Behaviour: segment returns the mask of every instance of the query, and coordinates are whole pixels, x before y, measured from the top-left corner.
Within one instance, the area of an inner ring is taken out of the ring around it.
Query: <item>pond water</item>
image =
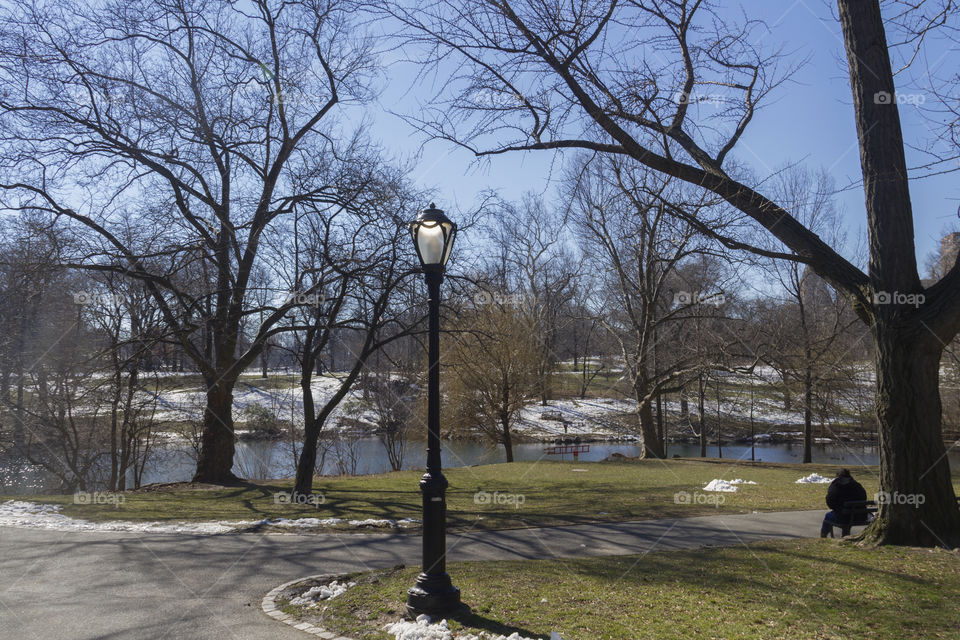
[[[238,442],[234,470],[238,476],[253,480],[292,477],[295,471],[293,453],[289,443],[270,441]],[[389,459],[383,446],[377,438],[363,438],[326,453],[322,471],[324,475],[381,473],[390,470]],[[196,464],[190,446],[168,445],[158,449],[144,473],[143,484],[187,481],[191,479]],[[505,462],[503,447],[470,441],[444,441],[441,458],[445,467],[457,467]],[[853,466],[878,464],[878,451],[875,445],[842,443],[814,444],[813,462]],[[33,493],[43,490],[49,483],[43,472],[13,460],[0,460],[0,493],[14,494]],[[802,445],[792,443],[766,444],[755,445],[754,452],[756,461],[796,463],[801,461]],[[586,462],[603,460],[615,452],[631,457],[639,454],[639,446],[627,443],[590,443],[590,450],[579,455],[579,460]],[[572,455],[546,455],[543,443],[523,443],[514,445],[514,456],[517,461],[547,460],[573,460]],[[424,442],[420,441],[408,442],[403,469],[422,469],[425,464]],[[722,458],[751,460],[750,445],[732,444],[722,448]],[[698,457],[699,444],[674,443],[669,446],[668,456]],[[951,466],[955,468],[960,462],[960,451],[953,449],[950,454]],[[716,445],[707,449],[708,457],[719,457]]]

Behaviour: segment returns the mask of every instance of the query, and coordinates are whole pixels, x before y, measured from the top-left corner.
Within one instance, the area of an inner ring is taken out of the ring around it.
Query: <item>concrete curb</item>
[[[354,639],[339,635],[321,627],[305,622],[300,622],[292,616],[285,613],[277,607],[276,598],[283,590],[295,584],[311,579],[329,581],[340,577],[340,574],[319,574],[300,578],[284,583],[273,589],[264,596],[261,603],[261,609],[267,615],[277,620],[304,632],[321,638],[325,640],[354,640]]]

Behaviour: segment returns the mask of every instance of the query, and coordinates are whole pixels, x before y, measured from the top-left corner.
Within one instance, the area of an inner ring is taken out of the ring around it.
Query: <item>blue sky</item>
[[[850,89],[839,24],[835,18],[835,5],[824,0],[773,1],[747,0],[728,5],[739,15],[741,5],[748,16],[764,20],[771,30],[764,38],[772,48],[782,46],[795,60],[810,56],[809,63],[793,76],[793,82],[779,88],[766,108],[759,113],[739,145],[737,157],[757,175],[766,175],[787,163],[799,161],[811,169],[827,168],[840,189],[860,181],[860,167]],[[445,143],[427,143],[413,173],[417,184],[432,190],[438,205],[452,213],[475,202],[482,191],[495,188],[505,198],[516,199],[528,189],[553,197],[550,175],[558,176],[561,160],[548,152],[499,156],[479,167],[470,153]],[[957,222],[960,187],[955,173],[911,182],[918,259],[922,262],[937,247],[944,228]],[[406,123],[387,112],[417,109],[417,102],[409,87],[417,82],[415,65],[399,63],[388,68],[389,83],[371,114],[374,121],[373,135],[397,156],[411,156],[423,141]],[[924,95],[925,72],[942,75],[957,73],[949,61],[956,61],[957,52],[942,41],[932,40],[925,57],[918,60],[910,70],[897,78],[898,92]],[[837,201],[852,240],[864,232],[865,215],[862,189],[855,186],[837,193]],[[906,141],[920,144],[933,134],[915,106],[903,104],[899,107]],[[908,151],[908,162],[912,167],[921,161],[921,155]]]

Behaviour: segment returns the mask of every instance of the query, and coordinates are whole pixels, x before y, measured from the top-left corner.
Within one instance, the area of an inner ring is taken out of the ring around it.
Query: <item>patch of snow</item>
[[[734,484],[722,479],[712,479],[703,489],[704,491],[717,492],[736,492],[739,488]]]
[[[709,482],[703,489],[704,491],[721,492],[736,492],[738,489],[738,485],[756,485],[756,482],[737,478],[732,480],[714,479]]]
[[[339,518],[307,518],[289,519],[283,518],[258,520],[190,522],[142,522],[118,521],[92,522],[74,518],[60,513],[63,506],[11,500],[0,504],[0,526],[4,526],[64,531],[111,531],[155,533],[222,534],[253,526],[270,526],[288,529],[309,529],[347,525],[352,527],[399,528],[416,526],[418,520],[406,518],[398,520],[386,519],[347,520]]]
[[[704,491],[721,492],[736,492],[738,489],[738,485],[756,485],[756,482],[738,478],[733,480],[713,479],[703,488]]]
[[[348,521],[340,518],[301,518],[295,519],[279,518],[275,520],[264,520],[263,523],[272,526],[286,528],[310,528],[342,525]]]
[[[332,526],[346,525],[353,527],[398,528],[414,526],[420,521],[408,518],[398,520],[386,519],[347,520],[340,518],[304,518],[292,519],[281,518],[274,520],[264,520],[262,524],[285,528],[310,528]]]
[[[403,621],[387,624],[383,629],[393,635],[396,640],[535,640],[521,635],[517,632],[508,636],[482,631],[478,634],[461,631],[454,633],[449,627],[445,618],[434,624],[428,615],[421,615],[414,621]],[[551,640],[562,640],[557,632],[551,632]]]
[[[310,588],[299,596],[292,598],[289,604],[299,606],[308,606],[313,607],[318,605],[321,601],[333,599],[344,593],[348,588],[356,586],[356,582],[343,583],[335,580],[327,585],[321,585]]]
[[[75,519],[60,513],[62,506],[11,500],[0,505],[0,526],[23,527],[62,531],[121,531],[151,533],[175,533],[216,534],[234,531],[238,525],[255,524],[254,522],[207,522],[185,523],[110,521],[112,522],[91,522],[79,519]]]
[[[233,395],[233,413],[235,421],[240,422],[244,419],[243,412],[248,406],[259,405],[271,408],[279,420],[290,421],[301,427],[303,423],[303,404],[299,383],[290,382],[288,386],[262,388],[253,383],[241,379],[235,387]],[[154,417],[159,420],[184,421],[196,421],[201,419],[206,401],[206,394],[198,387],[194,389],[182,389],[166,390],[156,394],[146,391],[141,392],[144,396],[155,400],[158,405]],[[330,415],[327,427],[334,430],[343,430],[339,418],[348,417],[373,426],[376,418],[370,413],[344,409],[350,400],[362,400],[362,391],[353,387],[344,399]],[[323,406],[339,389],[344,379],[335,376],[325,376],[314,377],[311,385],[317,406]]]
[[[833,482],[831,479],[820,475],[816,473],[813,473],[808,476],[803,477],[795,481],[800,484],[821,484]]]
[[[373,527],[396,526],[396,522],[389,519],[371,519],[357,520],[349,520],[349,525],[356,527]]]
[[[555,400],[544,406],[537,402],[532,403],[523,408],[514,428],[518,432],[534,436],[558,437],[584,435],[624,435],[622,429],[610,419],[615,416],[635,411],[635,403],[609,398],[589,398],[587,399],[573,399]]]

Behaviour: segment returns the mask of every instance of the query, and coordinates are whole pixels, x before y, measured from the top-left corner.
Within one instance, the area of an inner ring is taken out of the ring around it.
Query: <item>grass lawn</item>
[[[473,612],[450,624],[451,628],[546,638],[555,630],[566,640],[659,638],[798,639],[960,638],[960,556],[956,552],[892,547],[865,549],[820,539],[795,542],[767,542],[735,547],[663,552],[634,556],[563,560],[454,563],[447,568]],[[393,638],[381,630],[384,624],[400,619],[407,587],[413,583],[417,570],[410,567],[353,576],[358,585],[307,613],[307,619],[349,637],[375,640]],[[287,606],[285,612],[301,614],[305,609]]]
[[[824,508],[825,485],[795,484],[797,478],[816,472],[832,478],[838,467],[830,465],[771,464],[698,459],[686,460],[581,463],[550,461],[509,463],[449,469],[448,518],[451,528],[498,528],[692,516],[722,512],[733,513]],[[63,513],[88,520],[179,521],[236,520],[307,517],[356,519],[379,518],[420,518],[419,470],[376,475],[316,478],[314,492],[323,496],[323,503],[316,506],[276,503],[274,495],[292,490],[292,481],[272,481],[232,488],[180,486],[168,489],[125,492],[122,505],[75,504],[71,495],[15,497],[64,505]],[[757,485],[741,485],[737,493],[707,493],[699,490],[713,478],[753,480]],[[874,468],[864,467],[853,470],[871,496],[878,490]],[[674,498],[678,492],[686,492],[679,501]],[[955,484],[960,485],[960,474],[955,473]]]

